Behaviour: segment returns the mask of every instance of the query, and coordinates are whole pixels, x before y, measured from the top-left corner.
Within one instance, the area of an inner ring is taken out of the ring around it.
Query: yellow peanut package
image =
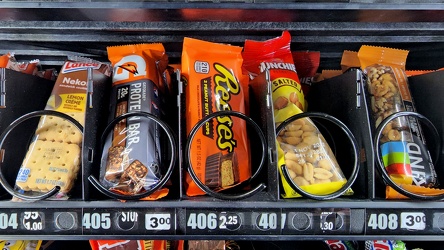
[[[303,118],[295,121],[286,127],[277,137],[278,164],[284,191],[283,198],[301,197],[289,184],[283,176],[280,166],[286,165],[293,181],[297,185],[303,190],[314,195],[323,195],[330,194],[338,190],[345,184],[346,180],[330,148],[321,133],[309,118]],[[243,68],[252,78],[269,69],[270,75],[275,124],[278,125],[290,117],[303,112],[306,105],[305,101],[290,49],[291,36],[286,30],[281,37],[262,42],[246,40],[243,55],[244,60]],[[351,189],[346,194],[352,194]]]

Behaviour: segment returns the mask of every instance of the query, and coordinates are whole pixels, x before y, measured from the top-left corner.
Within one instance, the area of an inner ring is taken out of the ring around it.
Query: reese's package
[[[335,157],[323,136],[310,118],[303,118],[295,121],[289,125],[277,136],[278,166],[286,165],[294,183],[307,192],[317,195],[322,195],[332,193],[340,189],[347,182],[337,162]],[[304,95],[295,67],[290,49],[291,37],[288,31],[284,31],[282,36],[262,42],[247,40],[244,47],[243,56],[244,60],[243,69],[253,78],[269,69],[270,76],[273,106],[274,110],[274,120],[277,126],[290,117],[303,112],[306,106]],[[283,185],[285,198],[301,197],[288,183],[285,178],[281,178]],[[278,171],[282,174],[280,166]]]
[[[47,192],[56,186],[61,188],[59,194],[54,198],[59,199],[67,198],[67,194],[73,186],[78,172],[80,168],[80,161],[82,138],[82,132],[69,121],[60,117],[46,115],[41,117],[36,131],[20,169],[16,179],[16,188],[19,192],[23,192],[29,194]],[[64,64],[57,79],[45,109],[57,111],[68,115],[77,120],[80,124],[84,125],[87,99],[87,91],[88,79],[92,79],[99,84],[106,84],[109,79],[111,70],[108,64],[101,63],[87,58],[77,57],[70,57]],[[92,76],[88,77],[88,68],[92,68]]]
[[[102,156],[102,165],[100,179],[104,186],[117,193],[132,195],[148,190],[160,180],[163,161],[161,140],[163,131],[161,127],[154,121],[138,116],[132,116],[117,123],[105,142],[104,150]],[[110,121],[120,115],[130,112],[144,111],[161,118],[162,110],[162,93],[161,89],[165,86],[163,80],[162,75],[166,68],[168,61],[163,45],[159,43],[153,44],[138,44],[107,47],[108,57],[113,67],[113,72],[109,119]],[[157,191],[152,197],[160,198],[167,194],[168,190],[164,188]]]
[[[242,64],[241,47],[215,43],[189,38],[185,38],[183,43],[182,64],[183,76],[186,82],[185,90],[186,94],[186,132],[190,132],[197,122],[206,116],[218,111],[236,111],[245,113],[245,88],[248,84],[248,77],[242,74]],[[232,187],[250,178],[251,174],[249,140],[247,134],[246,124],[245,120],[236,117],[226,116],[219,116],[204,125],[196,134],[191,145],[191,161],[193,169],[204,184],[216,191]],[[205,193],[198,187],[187,173],[186,180],[186,193],[190,196],[201,195]]]
[[[383,129],[380,141],[380,148],[385,168],[392,180],[399,185],[407,186],[410,185],[428,188],[438,187],[437,175],[426,143],[421,125],[415,117],[400,117],[393,120]],[[371,111],[376,127],[387,117],[397,112],[404,111],[416,111],[408,86],[408,79],[405,73],[405,64],[408,51],[382,47],[366,46],[360,48],[358,55],[360,62],[362,68],[367,75],[367,86],[370,97]],[[391,198],[390,194],[397,193],[387,190],[387,198]]]

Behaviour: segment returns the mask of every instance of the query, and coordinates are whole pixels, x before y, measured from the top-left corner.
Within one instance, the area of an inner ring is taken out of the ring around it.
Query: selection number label
[[[398,215],[394,213],[387,214],[383,213],[375,214],[377,213],[371,213],[369,217],[367,226],[372,229],[375,230],[394,230],[398,229],[398,224],[399,226],[398,219]]]
[[[259,213],[256,219],[256,227],[263,231],[274,230],[276,230],[278,227],[278,213],[272,212],[262,212],[264,213]]]
[[[13,213],[9,214],[5,213],[0,213],[0,230],[13,229],[18,229],[18,217],[17,213]]]
[[[84,229],[88,229],[88,230],[92,229],[97,230],[107,230],[111,228],[111,213],[90,213],[88,212],[83,214],[83,219],[82,224]]]

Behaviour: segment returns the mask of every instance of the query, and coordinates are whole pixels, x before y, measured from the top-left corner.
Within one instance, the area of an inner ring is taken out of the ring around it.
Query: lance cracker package
[[[248,77],[242,74],[241,64],[242,66],[241,47],[214,43],[185,37],[183,46],[182,63],[183,76],[186,81],[185,91],[186,95],[186,132],[190,132],[197,122],[213,112],[222,111],[236,111],[245,113],[245,88],[248,83]],[[247,135],[246,122],[240,118],[227,116],[220,116],[208,122],[196,133],[191,146],[191,161],[193,169],[204,184],[216,191],[222,190],[235,186],[251,177],[249,140]],[[205,193],[198,187],[187,173],[186,180],[186,193],[190,196],[201,195]]]
[[[385,168],[391,178],[395,183],[404,187],[411,185],[424,188],[406,188],[410,190],[418,190],[422,193],[429,188],[438,187],[437,175],[426,143],[421,125],[417,119],[413,117],[400,117],[389,122],[383,130],[380,140],[380,148]],[[366,46],[360,48],[358,55],[360,62],[362,68],[367,75],[367,86],[370,97],[371,109],[371,113],[375,123],[375,127],[378,127],[383,120],[394,113],[402,111],[416,111],[410,92],[408,85],[408,79],[405,73],[405,64],[408,51],[382,47]],[[396,192],[388,188],[386,194],[387,198],[397,198]],[[430,193],[436,193],[431,188]]]
[[[102,156],[102,165],[100,179],[103,185],[113,192],[129,195],[133,195],[148,190],[160,180],[163,155],[161,142],[162,132],[158,124],[151,120],[137,116],[132,116],[117,123],[112,132],[107,138]],[[141,111],[149,113],[161,118],[162,110],[162,93],[166,88],[162,75],[167,67],[168,59],[162,44],[138,44],[108,47],[108,57],[113,67],[113,72],[109,120],[129,112],[136,112]],[[168,193],[168,189],[162,188],[146,199],[155,199],[163,197]]]
[[[82,139],[82,132],[68,120],[55,116],[44,115],[41,118],[34,136],[16,179],[16,189],[29,195],[47,192],[56,186],[60,186],[60,192],[53,198],[58,199],[64,199],[68,197],[67,194],[72,188],[78,172],[80,168],[80,158]],[[110,68],[108,64],[97,62],[87,58],[77,57],[70,57],[64,64],[57,79],[45,109],[57,111],[72,116],[83,126],[84,123],[87,99],[87,91],[88,79],[91,79],[99,84],[106,84],[110,76]],[[88,75],[88,68],[91,68],[91,75]]]
[[[303,118],[295,121],[284,129],[277,137],[278,166],[286,165],[294,183],[307,192],[317,195],[322,195],[332,193],[340,189],[347,182],[330,148],[322,135],[310,118]],[[286,30],[282,36],[262,42],[247,40],[244,47],[243,56],[244,60],[243,69],[253,78],[269,69],[270,76],[273,106],[274,110],[274,122],[278,125],[291,117],[304,111],[307,106],[290,50],[291,36]],[[283,197],[288,198],[301,197],[298,193],[290,187],[286,179],[282,177],[284,192]],[[278,168],[282,176],[281,167]],[[351,190],[347,193],[351,195]]]

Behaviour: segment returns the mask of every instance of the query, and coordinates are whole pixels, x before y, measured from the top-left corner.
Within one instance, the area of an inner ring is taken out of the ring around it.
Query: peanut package
[[[278,163],[280,173],[282,177],[281,165],[286,165],[294,183],[307,192],[317,195],[329,194],[338,190],[345,184],[346,180],[330,148],[322,135],[312,121],[308,118],[302,118],[293,122],[285,128],[277,137]],[[270,75],[274,114],[274,121],[277,126],[290,117],[303,112],[306,106],[304,95],[293,61],[290,49],[291,37],[288,31],[284,31],[282,36],[262,42],[246,40],[243,55],[244,61],[243,68],[252,78],[269,69]],[[283,197],[288,198],[301,197],[291,187],[283,176],[282,180],[284,191]],[[353,191],[349,190],[348,195]]]
[[[380,140],[380,148],[385,168],[391,179],[396,183],[410,190],[421,190],[420,193],[424,193],[428,188],[438,187],[437,177],[433,163],[425,141],[422,129],[418,120],[413,117],[400,117],[389,122],[382,132]],[[405,71],[405,64],[408,51],[389,48],[369,46],[362,46],[358,53],[359,60],[362,68],[367,75],[367,86],[371,102],[371,112],[377,128],[386,117],[397,112],[404,111],[416,111],[408,86],[408,81]],[[388,187],[387,188],[386,198],[398,198],[395,191]],[[430,194],[437,193],[429,188]]]
[[[16,190],[30,194],[47,192],[56,186],[61,187],[60,192],[56,195],[55,199],[62,199],[67,198],[67,194],[73,186],[78,172],[80,168],[80,159],[82,139],[82,132],[74,125],[70,122],[62,118],[55,116],[42,116],[40,120],[34,136],[16,179]],[[73,57],[65,62],[58,77],[45,109],[58,111],[69,115],[76,119],[83,126],[85,118],[87,94],[88,68],[92,68],[92,80],[101,84],[106,84],[109,79],[110,73],[110,69],[109,65],[94,61],[90,59],[78,57]]]
[[[163,160],[162,142],[162,131],[159,125],[155,122],[139,116],[132,116],[117,123],[105,142],[102,158],[102,166],[100,176],[101,183],[110,190],[117,193],[131,195],[148,190],[159,181],[162,173]],[[109,120],[129,112],[143,111],[161,118],[162,110],[162,90],[165,86],[162,75],[166,68],[168,61],[163,45],[159,43],[153,44],[138,44],[108,47],[108,57],[113,67],[112,89],[111,91]],[[155,199],[163,197],[168,193],[168,189],[164,188],[156,191],[151,197]]]
[[[0,240],[0,249],[5,250],[37,250],[41,249],[42,241],[43,240]]]
[[[186,83],[185,89],[186,95],[186,132],[190,132],[197,122],[213,112],[229,110],[245,113],[245,88],[248,84],[248,77],[242,74],[241,64],[242,66],[241,47],[214,43],[185,37],[183,45],[182,62],[182,70]],[[245,120],[239,118],[227,116],[219,116],[205,124],[196,134],[191,145],[191,162],[193,169],[202,182],[214,191],[218,191],[235,186],[251,177],[250,151]],[[204,195],[203,191],[198,187],[187,173],[186,178],[186,192],[188,196]]]

